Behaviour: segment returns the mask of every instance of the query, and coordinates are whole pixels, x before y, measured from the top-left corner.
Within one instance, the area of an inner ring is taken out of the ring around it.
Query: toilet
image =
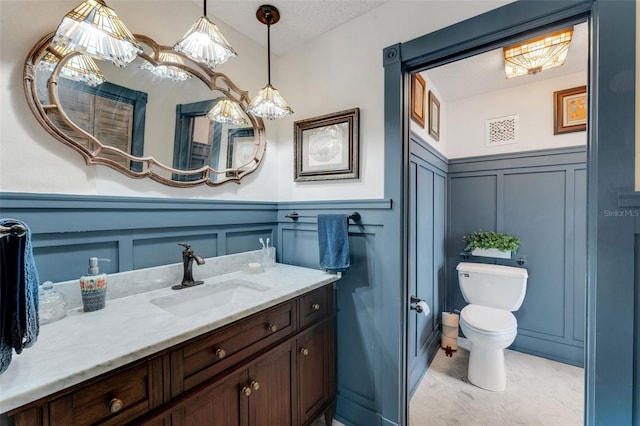
[[[517,334],[517,321],[512,312],[519,309],[524,299],[528,275],[526,268],[487,264],[462,262],[457,265],[459,284],[462,294],[468,305],[463,308],[460,314],[460,328],[471,344],[469,357],[468,380],[474,385],[492,391],[504,391],[506,387],[506,372],[504,360],[504,349],[513,343]]]

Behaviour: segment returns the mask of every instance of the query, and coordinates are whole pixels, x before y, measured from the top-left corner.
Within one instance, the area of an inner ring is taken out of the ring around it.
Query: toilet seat
[[[517,321],[514,315],[510,312],[505,310],[479,305],[470,304],[464,307],[461,312],[461,321],[465,322],[467,327],[480,334],[493,335],[506,333],[517,329]]]

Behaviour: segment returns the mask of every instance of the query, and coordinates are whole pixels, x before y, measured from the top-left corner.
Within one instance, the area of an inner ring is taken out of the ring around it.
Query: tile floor
[[[320,416],[311,426],[326,426],[324,420],[324,416]],[[337,420],[334,419],[332,425],[330,426],[345,426],[345,425]]]
[[[464,381],[467,375],[468,351],[461,348],[450,358],[446,357],[443,349],[439,351],[412,398],[410,405],[410,426],[471,425],[511,426],[516,425],[567,426],[583,425],[583,411],[584,369],[509,350],[504,351],[507,368],[507,388],[505,392],[491,392],[476,387]]]

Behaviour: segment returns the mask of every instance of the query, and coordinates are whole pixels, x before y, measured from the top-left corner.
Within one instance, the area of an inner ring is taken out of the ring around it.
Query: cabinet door
[[[295,394],[293,381],[295,362],[293,341],[289,341],[272,350],[268,355],[249,368],[249,377],[248,386],[252,388],[252,392],[249,398],[250,409],[249,414],[251,426],[289,426],[297,423],[294,398]]]
[[[233,373],[190,398],[183,408],[174,413],[172,420],[172,426],[191,426],[196,425],[219,426],[247,426],[248,396],[242,393],[243,387],[247,381],[247,373],[244,369],[239,372]]]
[[[333,321],[325,321],[312,327],[303,333],[297,340],[297,352],[298,366],[297,370],[298,378],[298,390],[300,423],[304,424],[315,419],[319,415],[328,408],[332,401],[333,390],[335,386],[334,377],[333,331]]]

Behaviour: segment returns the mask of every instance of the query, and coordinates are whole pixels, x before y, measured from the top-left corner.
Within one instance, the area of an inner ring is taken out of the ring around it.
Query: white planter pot
[[[497,249],[493,248],[489,249],[485,249],[473,248],[471,254],[477,256],[510,259],[511,257],[511,251],[501,251]]]

